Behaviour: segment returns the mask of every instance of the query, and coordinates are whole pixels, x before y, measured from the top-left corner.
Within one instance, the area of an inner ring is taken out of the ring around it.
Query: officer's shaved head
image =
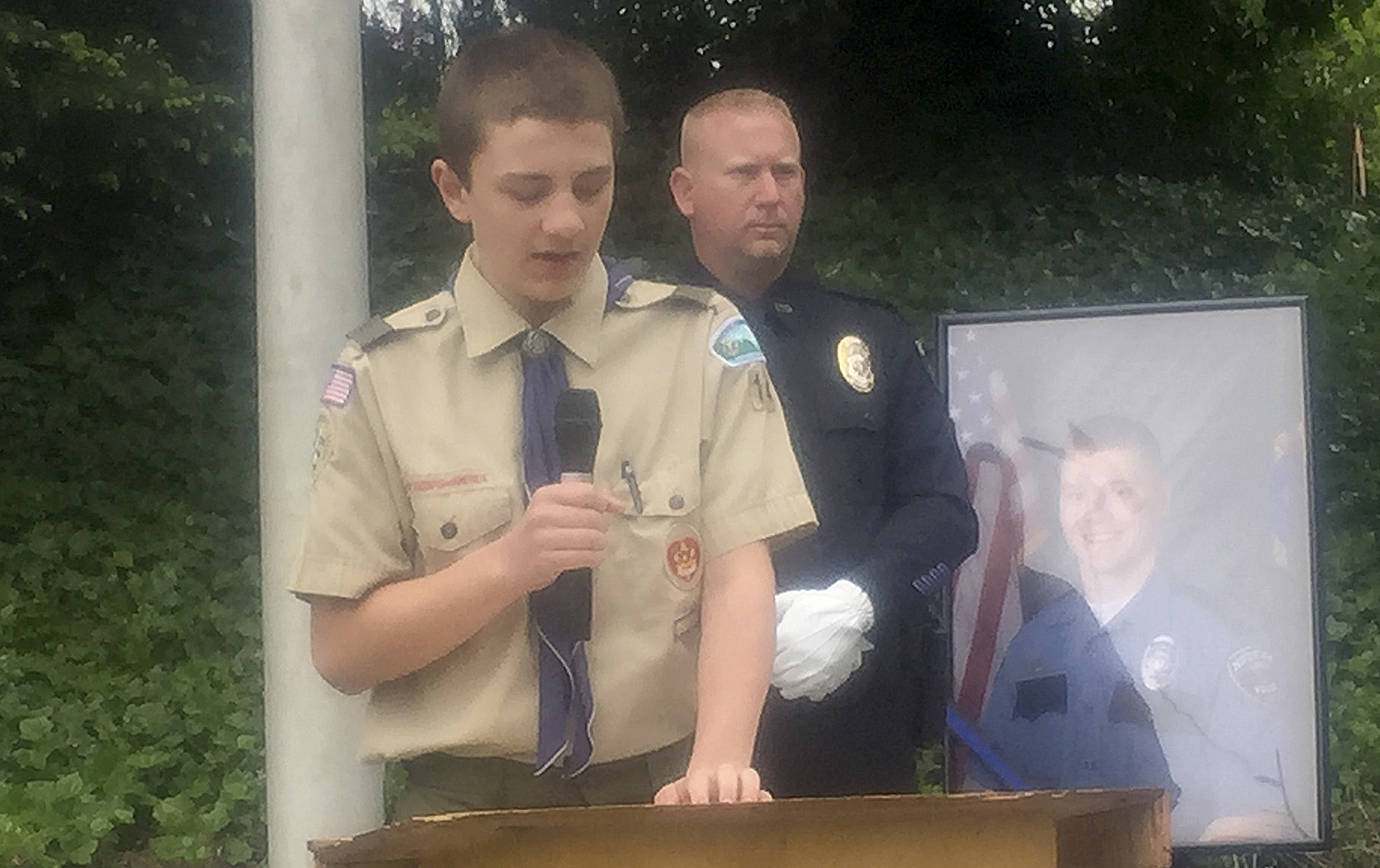
[[[696,153],[702,128],[705,120],[714,113],[723,111],[740,113],[773,112],[782,116],[794,126],[795,122],[789,106],[783,99],[766,91],[754,88],[736,88],[718,92],[707,97],[694,104],[683,117],[680,133],[679,148],[680,161],[683,166],[693,159]]]
[[[791,256],[804,211],[805,178],[799,133],[787,104],[778,97],[759,89],[736,89],[719,92],[700,101],[686,113],[681,127],[680,164],[672,170],[669,183],[677,208],[688,220],[696,256],[731,296],[757,297],[784,272]]]

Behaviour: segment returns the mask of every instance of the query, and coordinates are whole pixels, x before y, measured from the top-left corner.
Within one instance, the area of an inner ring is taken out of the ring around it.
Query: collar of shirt
[[[727,289],[703,263],[696,261],[684,272],[687,276],[686,283],[713,287],[730,299],[754,328],[763,324],[779,334],[792,334],[800,323],[799,314],[806,312],[801,307],[808,307],[809,300],[805,297],[813,280],[805,273],[790,266],[758,297],[749,299]]]
[[[459,321],[464,334],[467,356],[473,358],[489,353],[531,328],[530,324],[512,307],[474,265],[472,245],[465,253],[452,286]],[[607,272],[599,257],[595,256],[572,296],[571,302],[540,326],[575,356],[587,364],[595,365],[598,355],[598,338],[607,296]]]

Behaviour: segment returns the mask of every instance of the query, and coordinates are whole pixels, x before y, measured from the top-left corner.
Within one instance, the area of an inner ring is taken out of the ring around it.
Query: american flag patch
[[[355,382],[355,373],[352,367],[340,364],[333,364],[331,368],[331,375],[323,391],[322,400],[323,404],[339,407],[344,406],[351,396]]]

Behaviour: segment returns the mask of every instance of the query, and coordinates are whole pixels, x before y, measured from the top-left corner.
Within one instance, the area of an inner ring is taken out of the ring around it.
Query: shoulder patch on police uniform
[[[710,338],[710,349],[713,354],[730,367],[737,367],[765,359],[758,340],[742,315],[736,315],[726,320],[717,327]]]
[[[1274,673],[1273,656],[1267,651],[1251,646],[1244,646],[1232,653],[1227,662],[1230,675],[1236,686],[1243,692],[1256,699],[1267,699],[1278,693],[1278,685]]]

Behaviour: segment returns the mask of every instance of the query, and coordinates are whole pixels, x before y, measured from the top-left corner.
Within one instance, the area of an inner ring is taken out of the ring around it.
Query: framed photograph
[[[1170,794],[1174,846],[1210,849],[1316,849],[1329,841],[1324,702],[1312,490],[1305,304],[1302,298],[1268,299],[948,316],[940,319],[941,373],[980,524],[979,550],[957,571],[951,596],[952,654],[949,781],[952,790],[1160,786]]]

